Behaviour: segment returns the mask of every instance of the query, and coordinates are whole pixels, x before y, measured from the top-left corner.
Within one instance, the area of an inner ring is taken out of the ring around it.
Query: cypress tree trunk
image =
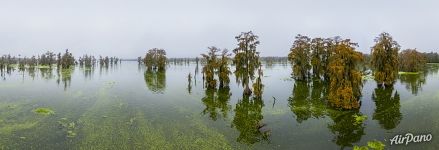
[[[252,94],[252,93],[251,89],[250,89],[248,84],[246,84],[244,91],[243,95],[244,94],[246,96],[251,96]]]

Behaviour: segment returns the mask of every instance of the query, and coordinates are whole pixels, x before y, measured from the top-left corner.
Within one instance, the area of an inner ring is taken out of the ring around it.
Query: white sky
[[[369,53],[375,37],[383,31],[388,32],[394,37],[403,48],[417,48],[421,51],[439,51],[437,36],[439,35],[439,1],[431,0],[310,0],[303,1],[289,0],[158,0],[10,0],[0,0],[0,54],[8,54],[29,56],[42,53],[48,50],[61,52],[68,48],[77,56],[85,54],[117,56],[123,58],[135,58],[144,54],[148,49],[156,47],[166,49],[169,57],[194,57],[206,51],[208,46],[232,49],[236,47],[235,36],[242,32],[251,30],[260,37],[261,44],[258,48],[263,56],[286,56],[296,35],[301,34],[313,37],[330,37],[339,35],[345,38],[349,38],[360,44],[359,51]]]

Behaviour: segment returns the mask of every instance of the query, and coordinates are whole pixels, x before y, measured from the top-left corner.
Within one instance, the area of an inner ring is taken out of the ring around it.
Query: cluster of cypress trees
[[[398,71],[413,72],[417,72],[424,68],[427,62],[426,56],[415,49],[406,49],[399,53],[400,47],[398,43],[394,41],[391,35],[384,32],[379,35],[375,40],[376,44],[372,48],[371,62],[372,68],[374,72],[374,77],[379,86],[386,85],[384,86],[389,86],[393,85],[398,76]]]
[[[239,35],[235,37],[238,43],[238,47],[233,50],[235,56],[233,60],[233,64],[236,68],[234,72],[238,83],[241,83],[244,88],[243,95],[249,96],[253,93],[249,86],[251,80],[252,82],[255,78],[255,72],[259,73],[258,74],[257,82],[254,82],[253,86],[255,93],[254,93],[256,97],[262,97],[262,87],[263,87],[261,79],[262,74],[261,63],[259,53],[257,50],[257,47],[260,43],[258,39],[259,37],[253,34],[251,30],[250,32],[243,32]]]
[[[202,67],[203,78],[205,81],[205,87],[209,89],[215,89],[217,86],[217,80],[214,75],[217,75],[219,82],[219,88],[228,87],[230,82],[229,75],[231,72],[229,68],[229,62],[228,64],[230,54],[229,54],[227,49],[223,49],[220,55],[217,53],[221,51],[219,48],[212,46],[213,47],[208,47],[209,51],[205,54],[201,54],[204,59],[207,63]]]
[[[94,66],[95,66],[96,60],[97,59],[93,56],[85,55],[84,56],[79,58],[78,61],[80,66],[82,67],[86,66],[84,67],[90,68]]]
[[[385,86],[393,85],[398,75],[399,70],[398,69],[399,62],[398,55],[400,48],[399,44],[395,41],[393,39],[388,33],[381,33],[375,40],[376,44],[372,47],[371,58],[371,64],[374,71],[374,78],[378,85],[387,85]]]
[[[101,67],[109,68],[107,67],[111,65],[112,66],[113,64],[116,65],[121,62],[121,59],[120,59],[116,57],[110,57],[106,56],[104,57],[100,56],[99,59],[99,63]],[[94,58],[95,57],[91,58],[91,60],[93,63],[94,65]]]
[[[359,97],[361,96],[362,78],[362,74],[359,70],[360,64],[364,63],[363,54],[354,49],[359,46],[348,39],[342,39],[338,37],[325,39],[321,38],[316,38],[312,39],[301,34],[297,35],[289,53],[288,58],[291,63],[293,72],[292,74],[293,78],[299,81],[309,81],[309,79],[323,79],[329,83],[328,102],[334,107],[342,109],[354,109],[359,108]],[[416,49],[408,49],[399,53],[400,47],[398,43],[394,40],[390,34],[383,32],[375,40],[375,44],[371,49],[370,63],[374,78],[379,86],[389,86],[393,85],[398,76],[399,71],[417,72],[425,67],[427,61],[425,55],[416,51]]]
[[[427,61],[426,57],[415,49],[406,49],[399,54],[400,64],[399,68],[401,71],[408,72],[418,72],[422,70],[426,65]]]
[[[307,81],[312,78],[320,80],[321,79],[329,82],[329,93],[328,100],[333,107],[344,109],[353,109],[359,107],[359,97],[361,96],[362,78],[361,73],[358,69],[358,65],[363,59],[362,54],[354,50],[357,44],[352,42],[348,39],[342,39],[339,37],[323,39],[324,38],[316,38],[312,39],[308,37],[298,34],[291,48],[288,57],[291,63],[293,72],[292,74],[293,78],[299,81]]]
[[[238,47],[233,50],[235,56],[232,60],[232,62],[235,67],[234,75],[235,74],[237,83],[242,85],[244,89],[243,95],[249,96],[253,94],[253,92],[250,88],[252,85],[255,97],[262,97],[262,92],[263,86],[261,77],[263,76],[259,54],[256,49],[257,45],[259,44],[258,37],[250,31],[248,32],[243,32],[239,35],[235,37],[238,43]],[[209,51],[205,54],[201,54],[203,58],[204,65],[202,70],[205,86],[209,89],[215,89],[217,86],[217,79],[218,79],[220,88],[224,87],[228,87],[230,80],[229,76],[231,73],[229,66],[229,62],[231,54],[228,53],[228,50],[224,49],[220,54],[218,54],[221,50],[215,47],[208,47]],[[254,80],[253,85],[249,83]],[[255,73],[257,73],[257,78],[255,74]],[[215,76],[217,74],[217,78]]]
[[[154,48],[152,49],[150,49],[146,54],[143,60],[144,65],[146,66],[148,70],[163,71],[166,69],[167,60],[166,56],[166,52],[164,49]]]
[[[75,59],[72,53],[69,52],[68,49],[67,49],[64,54],[63,54],[61,58],[58,59],[58,66],[61,66],[63,70],[64,69],[68,69],[75,65]]]

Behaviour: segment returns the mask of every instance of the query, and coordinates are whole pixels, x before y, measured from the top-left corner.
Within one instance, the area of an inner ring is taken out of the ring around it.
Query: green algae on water
[[[397,74],[402,75],[416,75],[421,73],[423,72],[400,72]]]
[[[384,150],[385,146],[386,145],[381,142],[382,141],[372,140],[374,141],[369,141],[367,144],[367,146],[354,146],[353,149],[356,150]]]
[[[354,124],[358,125],[363,123],[367,118],[367,116],[365,115],[359,115],[356,114],[352,116],[356,119],[355,120]]]
[[[49,108],[38,108],[33,111],[36,113],[42,115],[51,115],[55,113],[54,111]]]
[[[58,122],[61,128],[62,129],[66,131],[66,136],[69,138],[73,138],[77,136],[75,135],[77,135],[75,131],[77,128],[77,126],[75,122],[71,122],[66,118],[61,118]]]

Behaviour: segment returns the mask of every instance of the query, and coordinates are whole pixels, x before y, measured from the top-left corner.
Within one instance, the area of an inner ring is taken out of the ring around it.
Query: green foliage
[[[51,115],[55,113],[54,111],[49,108],[38,108],[33,111],[36,113],[42,115]]]
[[[70,68],[66,69],[61,69],[57,70],[58,76],[57,83],[60,84],[62,82],[64,86],[64,90],[66,90],[71,84],[71,77],[73,76],[71,76],[74,71],[74,68]],[[49,73],[51,73],[51,70],[49,70]]]
[[[338,41],[336,39],[335,48],[330,58],[329,69],[330,80],[328,101],[332,106],[336,108],[347,109],[355,109],[359,108],[359,98],[361,95],[362,80],[362,76],[361,72],[357,68],[357,64],[362,61],[362,54],[355,51],[354,46],[358,46],[354,43],[350,42],[347,38],[346,40]]]
[[[296,40],[294,42],[293,46],[291,47],[290,52],[288,56],[288,58],[292,65],[293,75],[292,73],[293,77],[297,80],[306,80],[309,76],[309,70],[311,69],[310,60],[310,50],[311,46],[310,42],[310,38],[306,36],[299,35],[295,36]],[[315,56],[318,57],[320,56]]]
[[[381,85],[381,84],[388,85],[393,85],[397,77],[398,73],[398,63],[399,65],[398,54],[400,48],[399,44],[395,41],[393,39],[390,35],[390,34],[383,32],[375,40],[376,44],[372,47],[371,64],[374,71],[373,75],[376,82]]]
[[[160,71],[156,72],[151,70],[147,70],[146,72],[145,70],[144,76],[145,82],[149,90],[155,93],[162,93],[165,91],[166,87],[166,72],[164,71]]]
[[[327,59],[329,54],[327,49],[325,45],[325,40],[321,38],[315,38],[313,39],[312,39],[310,47],[311,51],[311,63],[314,77],[319,78],[323,75],[327,66]]]
[[[368,143],[368,147],[369,147],[374,150],[384,150],[385,146],[385,144],[380,141],[374,140],[373,141],[369,141]]]
[[[71,138],[72,138],[76,137],[77,133],[76,134],[77,126],[75,122],[72,122],[70,121],[66,118],[61,118],[58,122],[59,125],[61,129],[63,129],[66,133],[66,137]]]
[[[423,72],[400,72],[397,74],[402,75],[418,75],[422,73]]]
[[[413,93],[411,94],[417,95],[419,91],[419,89],[422,89],[422,86],[426,83],[426,79],[425,78],[426,74],[422,73],[416,73],[414,74],[401,74],[399,77],[401,84],[406,86],[405,87],[406,89],[411,91]]]
[[[52,63],[53,65],[56,61],[56,54],[52,52],[48,51],[46,53],[41,55],[38,62],[39,64],[39,65],[52,67]]]
[[[203,76],[205,80],[205,85],[208,89],[212,89],[216,88],[217,82],[217,81],[215,78],[215,74],[217,67],[218,69],[217,54],[215,54],[221,50],[215,47],[209,47],[209,52],[206,54],[201,54],[205,60],[206,62],[202,69]]]
[[[226,87],[227,88],[219,88],[218,90],[212,89],[206,89],[205,92],[205,97],[201,98],[203,103],[206,107],[202,112],[204,115],[209,114],[209,116],[212,120],[216,121],[218,118],[219,114],[224,119],[226,119],[228,113],[231,108],[230,104],[229,106],[229,101],[232,94],[230,91],[230,88]]]
[[[67,48],[64,54],[60,59],[61,59],[60,61],[60,65],[62,68],[63,69],[68,69],[75,65],[75,60],[72,53],[69,52]]]
[[[259,142],[264,141],[268,141],[268,137],[270,136],[270,130],[266,128],[266,124],[262,123],[263,116],[262,114],[263,100],[255,97],[251,98],[251,100],[249,96],[243,95],[242,99],[237,102],[235,109],[235,114],[234,118],[232,122],[232,127],[235,127],[240,133],[237,139],[238,142],[250,145]]]
[[[231,73],[228,62],[230,58],[229,59],[230,54],[229,54],[227,49],[224,49],[220,55],[216,54],[221,51],[220,50],[220,49],[213,46],[212,47],[208,47],[209,50],[207,54],[201,54],[206,62],[202,69],[203,76],[205,80],[205,85],[208,89],[212,89],[216,88],[217,84],[217,81],[215,77],[215,73],[218,77],[219,81],[219,86],[220,88],[229,86],[230,80],[229,76]],[[219,56],[220,58],[217,57]]]
[[[359,97],[361,96],[362,76],[361,72],[358,70],[358,66],[363,60],[363,55],[360,53],[355,51],[354,46],[358,46],[356,43],[352,43],[349,39],[343,40],[338,37],[331,39],[314,38],[311,42],[311,39],[305,36],[299,34],[296,39],[289,53],[288,58],[292,64],[293,76],[296,80],[307,80],[309,77],[311,67],[312,67],[314,76],[317,79],[321,79],[322,75],[324,80],[329,80],[330,84],[328,100],[331,105],[337,108],[346,109],[354,109],[359,107]]]
[[[408,72],[418,72],[424,69],[426,65],[427,61],[425,57],[415,49],[406,49],[399,54],[400,65],[399,66],[401,71]]]
[[[306,82],[298,81],[294,84],[292,96],[288,100],[289,106],[292,112],[295,114],[297,123],[301,123],[310,118],[320,118],[324,117],[327,113],[327,109],[326,104],[324,99],[327,95],[326,88],[327,90],[327,85],[323,84],[318,81],[313,81],[311,85]]]
[[[367,121],[367,116],[366,115],[362,115],[354,114],[353,116],[355,119],[354,125],[362,124],[366,119]]]
[[[423,54],[427,61],[427,63],[439,63],[439,54],[436,52],[431,52],[427,53],[423,53]]]
[[[148,50],[148,54],[147,52],[143,61],[148,70],[153,70],[164,71],[166,68],[167,59],[166,56],[166,51],[163,49],[155,48]]]
[[[94,67],[96,62],[96,58],[94,56],[84,55],[85,56],[81,57],[78,59],[79,63],[80,66],[83,67],[85,66],[86,68],[90,68]]]
[[[354,146],[354,148],[352,149],[357,150],[370,150],[368,149],[375,150],[384,150],[385,146],[385,144],[380,141],[374,140],[373,141],[369,141],[367,144],[367,146]]]
[[[334,132],[334,137],[333,141],[343,149],[346,147],[353,147],[353,143],[360,141],[362,136],[365,135],[364,128],[364,123],[361,123],[357,124],[357,119],[353,116],[357,115],[358,116],[363,116],[357,111],[332,111],[328,114],[333,121],[333,122],[328,125],[328,127],[333,134]]]
[[[370,149],[366,146],[355,146],[354,145],[353,150],[368,150]]]
[[[255,76],[255,71],[260,67],[261,63],[259,59],[259,53],[256,49],[257,45],[259,45],[258,36],[254,35],[251,31],[247,32],[243,32],[239,35],[235,37],[238,43],[238,47],[233,50],[233,52],[235,55],[233,62],[236,68],[235,72],[236,80],[239,84],[240,82],[244,88],[244,95],[251,95],[252,93],[251,89],[249,87],[250,80],[254,80]]]
[[[394,90],[393,86],[389,86],[391,87],[376,87],[372,95],[372,99],[375,103],[376,107],[373,115],[373,119],[378,121],[382,128],[389,130],[394,129],[399,124],[402,119],[402,115],[400,111],[401,106],[400,103],[400,97],[397,91],[393,92]]]
[[[227,49],[222,50],[221,59],[219,59],[217,67],[218,67],[217,71],[218,73],[218,77],[220,85],[219,86],[220,88],[224,87],[228,87],[230,82],[230,80],[229,76],[231,73],[229,66],[229,62],[230,58],[229,58],[231,54],[229,54]]]

